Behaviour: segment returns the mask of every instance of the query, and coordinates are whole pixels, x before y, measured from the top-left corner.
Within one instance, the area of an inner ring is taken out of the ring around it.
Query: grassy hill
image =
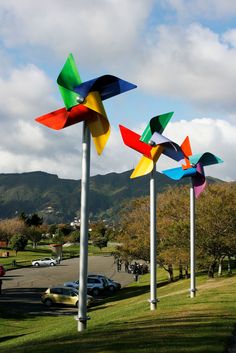
[[[0,337],[0,353],[10,352],[19,353],[77,353],[81,352],[98,353],[155,353],[226,353],[235,332],[236,314],[235,296],[236,292],[236,274],[230,277],[226,276],[209,280],[203,275],[197,277],[197,286],[198,290],[197,297],[193,299],[189,299],[189,280],[180,280],[170,284],[164,282],[163,272],[158,272],[158,296],[160,300],[156,311],[150,311],[148,302],[149,294],[149,275],[143,275],[139,282],[121,290],[116,296],[109,298],[99,306],[92,307],[89,311],[90,320],[87,331],[82,333],[77,333],[77,323],[72,315],[54,316],[50,314],[41,316],[36,313],[25,315],[20,314],[12,309],[12,312],[5,312],[3,307],[0,322],[1,326]]]
[[[53,223],[73,220],[76,214],[80,209],[80,180],[61,179],[57,176],[43,172],[31,172],[19,174],[0,174],[0,218],[14,217],[17,214],[24,212],[27,214],[36,212],[41,214],[48,223]],[[123,173],[111,173],[104,175],[99,175],[91,177],[90,182],[90,212],[92,217],[99,216],[108,217],[114,215],[121,206],[122,202],[129,199],[149,195],[149,176],[130,180],[131,170]],[[166,187],[177,184],[162,174],[157,173],[157,184],[158,192],[164,191]],[[178,184],[185,184],[190,181],[185,179]],[[209,178],[209,182],[214,182],[218,179]]]

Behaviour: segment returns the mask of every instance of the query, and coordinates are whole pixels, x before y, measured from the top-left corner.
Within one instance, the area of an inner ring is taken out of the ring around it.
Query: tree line
[[[49,225],[44,223],[43,217],[41,217],[37,214],[27,215],[23,212],[17,217],[9,219],[0,220],[0,241],[4,243],[7,248],[12,248],[16,253],[24,250],[29,241],[32,243],[32,246],[35,250],[42,239],[51,243],[62,244],[66,242],[79,243],[80,239],[80,229],[79,225],[75,226],[71,226],[70,224],[53,224]],[[101,221],[98,221],[93,224],[88,236],[91,241],[92,245],[101,248],[106,247],[109,240],[113,239],[114,235],[114,229]]]
[[[217,267],[220,275],[222,272],[222,265],[225,259],[228,263],[228,271],[231,272],[231,262],[234,258],[236,254],[236,183],[218,183],[216,184],[211,184],[196,202],[196,250],[197,268],[200,270],[207,270],[209,277],[213,277]],[[188,276],[190,257],[190,218],[189,195],[189,188],[185,186],[168,189],[157,197],[157,236],[158,240],[157,253],[158,264],[167,271],[170,281],[173,281],[173,267],[179,267],[179,277]],[[149,261],[150,247],[149,235],[150,217],[149,197],[144,197],[129,202],[123,210],[120,221],[120,228],[118,240],[121,244],[118,248],[119,256],[126,260],[139,259]]]

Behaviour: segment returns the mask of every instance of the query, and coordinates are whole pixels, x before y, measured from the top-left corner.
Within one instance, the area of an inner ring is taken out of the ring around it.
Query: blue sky
[[[191,137],[193,153],[209,151],[224,159],[224,164],[206,169],[207,174],[226,180],[236,180],[236,172],[234,166],[234,157],[236,150],[236,2],[232,0],[99,0],[40,0],[10,0],[6,1],[0,0],[0,94],[2,103],[0,107],[1,118],[0,145],[1,152],[0,173],[22,172],[40,170],[56,174],[64,178],[80,179],[81,161],[81,124],[56,132],[39,125],[33,119],[64,105],[57,88],[56,80],[69,52],[73,53],[83,81],[107,73],[115,75],[136,84],[139,88],[104,102],[107,113],[112,126],[112,133],[103,155],[99,158],[92,147],[91,174],[104,174],[110,172],[121,172],[133,168],[140,157],[136,152],[129,150],[123,145],[118,128],[119,123],[141,133],[149,119],[155,115],[171,111],[175,112],[171,122],[165,131],[165,135],[180,144],[187,134]],[[174,164],[162,156],[156,168],[160,171]]]

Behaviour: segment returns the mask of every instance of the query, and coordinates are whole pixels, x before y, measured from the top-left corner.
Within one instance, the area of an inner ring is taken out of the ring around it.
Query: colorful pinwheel
[[[162,153],[178,161],[186,158],[185,152],[185,141],[182,147],[178,146],[177,144],[163,136],[162,133],[167,125],[173,114],[172,112],[161,115],[157,116],[151,119],[144,131],[142,136],[120,125],[120,129],[123,140],[126,145],[143,154],[138,164],[130,177],[133,178],[143,176],[151,172],[150,181],[150,301],[150,309],[155,310],[158,301],[156,297],[156,290],[157,286],[156,279],[156,199],[155,174],[156,176],[155,168],[155,164]]]
[[[162,153],[167,155],[172,158],[176,160],[181,160],[185,157],[182,149],[178,145],[161,135],[167,125],[169,121],[173,115],[173,111],[169,113],[163,114],[152,118],[145,129],[142,135],[140,135],[132,131],[121,125],[120,124],[120,129],[123,140],[126,145],[143,154],[140,160],[132,174],[130,178],[135,178],[140,176],[144,176],[152,171],[158,159]]]
[[[207,166],[221,163],[224,161],[210,152],[206,152],[201,154],[192,155],[191,147],[190,144],[189,139],[186,139],[186,145],[185,154],[186,166],[179,167],[171,169],[163,170],[163,174],[174,180],[179,180],[186,177],[191,177],[193,185],[195,197],[198,198],[205,188],[206,184],[206,180],[204,171],[204,167]]]
[[[80,284],[79,299],[78,322],[78,330],[82,331],[86,328],[87,316],[87,288],[88,246],[88,209],[89,187],[90,159],[90,134],[91,134],[98,154],[101,154],[110,135],[110,126],[102,101],[119,94],[137,87],[136,86],[115,76],[105,75],[82,83],[72,54],[71,53],[68,57],[64,66],[58,77],[57,81],[65,106],[65,107],[40,117],[36,119],[36,121],[50,128],[58,130],[83,121],[82,159],[81,180],[81,211],[80,234]]]
[[[110,135],[110,126],[102,101],[109,98],[137,87],[137,86],[112,75],[105,75],[82,83],[81,79],[79,74],[72,54],[70,54],[67,59],[65,64],[61,72],[58,77],[57,81],[65,106],[65,107],[42,116],[36,119],[36,121],[53,129],[59,130],[82,121],[87,121],[88,125],[90,131],[98,154],[101,154]]]
[[[223,162],[220,158],[208,152],[201,154],[192,155],[191,145],[188,136],[183,147],[185,156],[185,160],[186,164],[181,167],[165,170],[162,173],[166,175],[172,179],[177,180],[187,177],[191,177],[192,181],[190,189],[190,273],[191,271],[190,280],[190,297],[194,298],[196,294],[195,262],[195,198],[198,198],[205,188],[206,184],[206,180],[204,172],[204,167],[210,165],[218,164]]]

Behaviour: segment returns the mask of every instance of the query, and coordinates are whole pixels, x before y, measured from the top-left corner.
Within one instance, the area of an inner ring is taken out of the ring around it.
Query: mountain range
[[[80,196],[81,184],[80,180],[62,179],[55,175],[40,171],[23,173],[0,174],[0,218],[11,218],[23,212],[27,214],[37,213],[44,218],[44,221],[48,223],[56,223],[73,221],[75,216],[79,217],[80,207]],[[104,175],[98,175],[90,177],[90,203],[89,207],[90,213],[90,217],[95,218],[101,217],[105,218],[109,218],[114,216],[122,206],[122,202],[139,197],[149,195],[149,175],[141,178],[130,179],[131,171],[127,171],[122,173],[111,173]],[[177,184],[164,175],[157,172],[157,192],[163,192],[167,187]],[[189,183],[189,179],[184,179],[177,183],[178,185]],[[207,182],[220,182],[220,180],[209,177]]]

